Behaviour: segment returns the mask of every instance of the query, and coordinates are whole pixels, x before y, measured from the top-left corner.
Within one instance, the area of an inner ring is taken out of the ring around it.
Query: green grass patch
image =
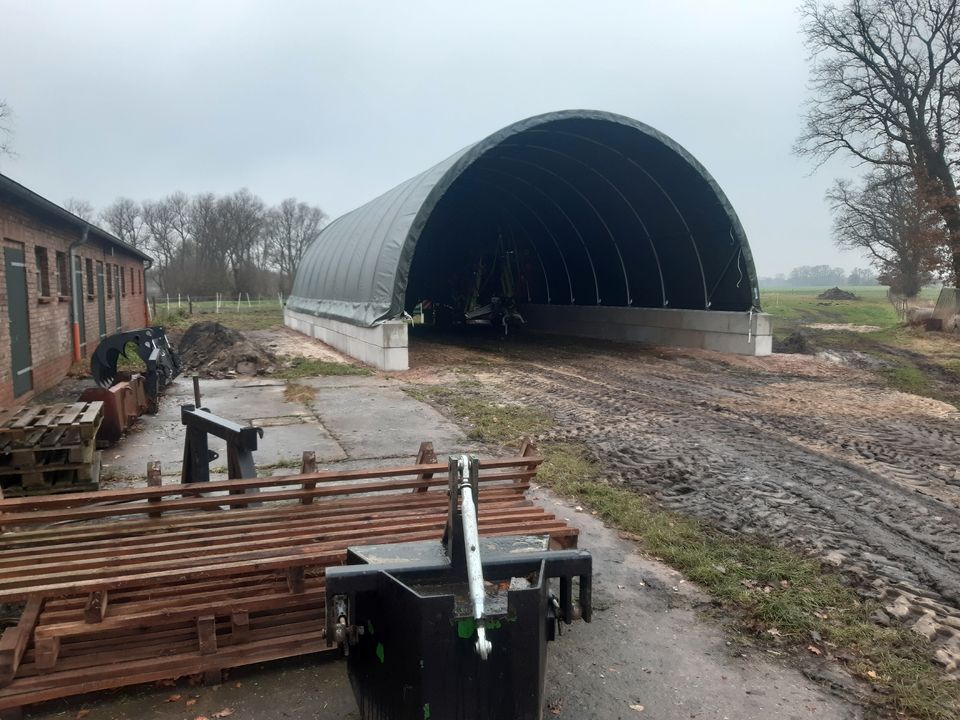
[[[773,316],[775,328],[813,323],[873,325],[883,328],[897,325],[900,321],[895,309],[887,299],[885,288],[844,288],[858,296],[858,300],[821,300],[816,296],[828,288],[802,288],[794,289],[761,291],[762,309]]]
[[[180,309],[173,308],[168,313],[159,302],[157,314],[151,323],[171,329],[185,330],[196,322],[216,321],[225,326],[239,330],[260,330],[283,326],[283,311],[277,302],[271,304],[255,305],[248,307],[244,304],[238,313],[234,307],[222,306],[220,312],[216,313],[212,306],[206,307],[194,302],[194,311],[192,315],[183,304]]]
[[[907,393],[923,396],[929,396],[931,389],[931,384],[926,375],[918,368],[911,366],[898,366],[900,367],[884,368],[878,371],[887,381],[891,388]]]
[[[948,360],[944,362],[942,366],[947,373],[953,376],[958,380],[960,380],[960,359],[955,360]]]
[[[709,525],[656,508],[650,500],[629,489],[602,482],[598,464],[580,445],[548,444],[542,448],[545,459],[538,476],[545,485],[591,509],[605,521],[634,535],[645,549],[696,582],[729,607],[736,608],[740,626],[768,642],[810,652],[809,647],[844,658],[849,672],[881,688],[879,703],[899,713],[926,720],[955,719],[960,708],[960,684],[948,680],[931,661],[931,648],[926,639],[902,625],[880,626],[870,616],[881,608],[873,602],[865,602],[834,573],[823,569],[818,561],[750,538],[723,533]]]
[[[548,414],[538,410],[517,404],[489,402],[480,395],[481,383],[473,379],[460,381],[453,387],[418,385],[406,385],[404,391],[418,401],[431,401],[444,407],[459,421],[470,426],[466,435],[471,439],[486,443],[503,444],[512,444],[527,436],[533,437],[550,428],[554,423]]]
[[[371,375],[371,370],[365,367],[344,363],[326,361],[312,358],[295,357],[291,358],[280,358],[277,368],[272,377],[290,380],[324,376]]]
[[[146,371],[146,366],[139,356],[138,351],[138,344],[132,341],[127,343],[124,349],[124,353],[119,356],[117,362],[117,370],[133,373],[141,373]]]

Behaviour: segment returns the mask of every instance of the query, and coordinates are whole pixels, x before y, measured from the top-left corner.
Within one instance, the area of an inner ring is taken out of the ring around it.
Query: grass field
[[[193,314],[190,313],[190,304],[184,300],[177,304],[176,300],[171,301],[168,307],[166,302],[157,300],[156,313],[151,322],[172,329],[185,329],[194,323],[206,321],[215,321],[233,329],[244,330],[259,330],[283,325],[283,316],[282,307],[277,299],[261,300],[253,300],[249,303],[245,300],[238,306],[236,302],[222,302],[218,313],[215,301],[196,301],[192,303]]]
[[[823,287],[812,287],[761,289],[761,303],[764,311],[774,316],[774,329],[792,328],[800,324],[817,323],[871,325],[887,328],[898,325],[900,320],[893,306],[887,298],[887,288],[879,286],[841,288],[858,296],[859,300],[845,301],[820,300],[817,296],[829,288]],[[939,294],[939,288],[924,288],[918,298],[918,305],[934,305]]]
[[[942,400],[960,407],[960,338],[952,334],[927,332],[920,328],[905,326],[887,298],[885,287],[865,287],[843,288],[857,295],[857,300],[820,301],[817,297],[826,287],[761,290],[762,309],[773,316],[775,343],[794,333],[801,333],[812,352],[827,351],[850,359],[856,364],[869,367],[880,382],[896,390]],[[939,294],[939,288],[925,288],[918,298],[918,305],[933,306]],[[811,324],[875,326],[875,331],[857,332],[842,328],[812,328]]]

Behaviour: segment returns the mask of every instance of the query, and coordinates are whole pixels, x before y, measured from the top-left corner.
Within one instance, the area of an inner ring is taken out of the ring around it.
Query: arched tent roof
[[[557,304],[604,305],[730,310],[760,309],[757,279],[747,239],[733,208],[713,178],[690,154],[667,136],[636,120],[604,112],[575,110],[539,115],[508,126],[332,222],[305,251],[287,307],[292,310],[366,326],[401,315],[418,242],[429,236],[431,242],[454,243],[474,226],[493,226],[522,239],[542,280],[532,301]]]

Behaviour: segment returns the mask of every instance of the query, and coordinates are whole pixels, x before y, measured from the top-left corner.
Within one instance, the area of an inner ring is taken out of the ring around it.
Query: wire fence
[[[194,296],[182,294],[171,295],[167,294],[151,296],[148,300],[148,305],[151,321],[162,320],[177,316],[192,315],[196,313],[211,313],[215,314],[253,312],[281,312],[286,300],[281,292],[274,296],[251,295],[247,293],[238,293],[236,296],[218,293],[214,296]]]

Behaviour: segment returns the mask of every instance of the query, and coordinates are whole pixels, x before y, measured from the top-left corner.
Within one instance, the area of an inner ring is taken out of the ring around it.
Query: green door
[[[85,315],[82,261],[81,257],[74,257],[74,300],[79,328],[81,346],[85,346],[86,342]]]
[[[25,256],[23,248],[4,247],[5,274],[6,280],[13,382],[13,392],[15,397],[22,395],[32,389],[32,378],[29,324]]]
[[[115,301],[115,326],[118,333],[122,327],[121,316],[120,280],[121,267],[117,266],[114,266],[113,279],[113,293]]]
[[[103,262],[97,260],[96,267],[97,299],[98,307],[99,331],[99,336],[102,340],[107,334],[105,298],[104,267]]]

